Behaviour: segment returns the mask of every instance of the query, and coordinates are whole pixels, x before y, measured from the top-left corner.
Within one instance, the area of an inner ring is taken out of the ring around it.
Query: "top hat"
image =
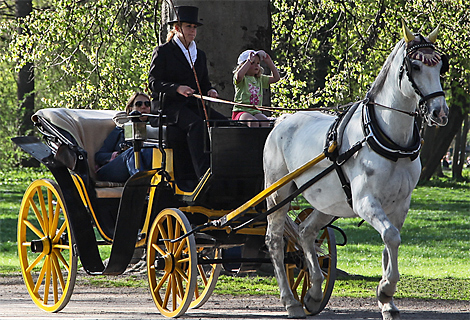
[[[176,12],[173,12],[172,19],[167,23],[170,24],[178,22],[178,18],[176,15],[176,13],[179,17],[179,21],[197,25],[200,26],[203,24],[198,21],[198,8],[193,6],[179,6],[175,7]]]

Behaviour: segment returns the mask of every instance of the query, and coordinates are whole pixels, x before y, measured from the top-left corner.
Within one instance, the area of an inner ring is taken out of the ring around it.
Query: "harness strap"
[[[347,179],[342,169],[342,165],[363,147],[363,142],[364,144],[365,139],[358,142],[345,152],[338,155],[334,161],[334,166],[341,183],[342,188],[346,195],[347,202],[351,208],[353,208],[351,187],[350,183]]]
[[[437,91],[422,97],[419,102],[419,105],[423,104],[427,102],[427,100],[431,99],[435,97],[441,96],[445,96],[445,93],[442,91]]]
[[[402,147],[394,142],[376,125],[377,123],[375,116],[373,104],[364,104],[363,111],[362,128],[368,144],[376,153],[394,162],[401,158],[409,158],[413,161],[418,157],[421,147],[421,139],[416,121],[414,124],[413,141],[411,147]]]

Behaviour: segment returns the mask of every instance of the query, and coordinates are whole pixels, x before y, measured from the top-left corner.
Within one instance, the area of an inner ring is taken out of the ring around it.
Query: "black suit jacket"
[[[165,106],[170,107],[173,105],[193,107],[197,106],[198,102],[196,98],[192,97],[187,98],[177,93],[178,86],[182,85],[186,85],[197,91],[194,93],[199,93],[194,74],[190,64],[186,59],[182,51],[173,39],[162,45],[155,48],[152,57],[149,74],[149,86],[153,94],[165,93]],[[209,80],[206,58],[205,53],[201,50],[197,49],[197,59],[194,65],[201,89],[202,95],[206,95],[212,87]]]

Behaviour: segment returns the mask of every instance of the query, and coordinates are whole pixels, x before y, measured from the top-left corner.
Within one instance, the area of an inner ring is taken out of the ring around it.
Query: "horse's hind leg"
[[[280,298],[288,313],[288,318],[305,318],[306,316],[301,303],[295,299],[289,284],[286,273],[284,259],[284,230],[287,211],[287,205],[268,216],[268,225],[266,233],[266,242],[274,268],[275,275],[277,280],[280,291]]]
[[[309,312],[314,314],[318,313],[323,297],[322,287],[322,283],[324,279],[318,260],[316,252],[316,246],[315,242],[319,231],[331,221],[332,217],[325,214],[315,209],[299,226],[299,236],[307,264],[308,265],[311,287],[306,294],[304,298],[304,305]]]

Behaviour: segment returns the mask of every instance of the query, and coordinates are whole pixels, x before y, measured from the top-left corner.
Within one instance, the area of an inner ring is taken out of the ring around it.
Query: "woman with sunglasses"
[[[129,177],[137,172],[134,163],[134,154],[132,145],[125,141],[124,134],[124,130],[118,119],[114,119],[117,125],[115,129],[108,135],[99,151],[95,155],[95,162],[98,167],[96,172],[98,181],[126,182]],[[146,94],[142,92],[135,92],[130,98],[127,103],[125,108],[126,114],[136,110],[144,114],[150,113],[150,97]],[[142,164],[144,169],[150,169],[151,161],[151,149],[141,149],[142,158]],[[146,122],[148,116],[142,116],[140,120]]]

